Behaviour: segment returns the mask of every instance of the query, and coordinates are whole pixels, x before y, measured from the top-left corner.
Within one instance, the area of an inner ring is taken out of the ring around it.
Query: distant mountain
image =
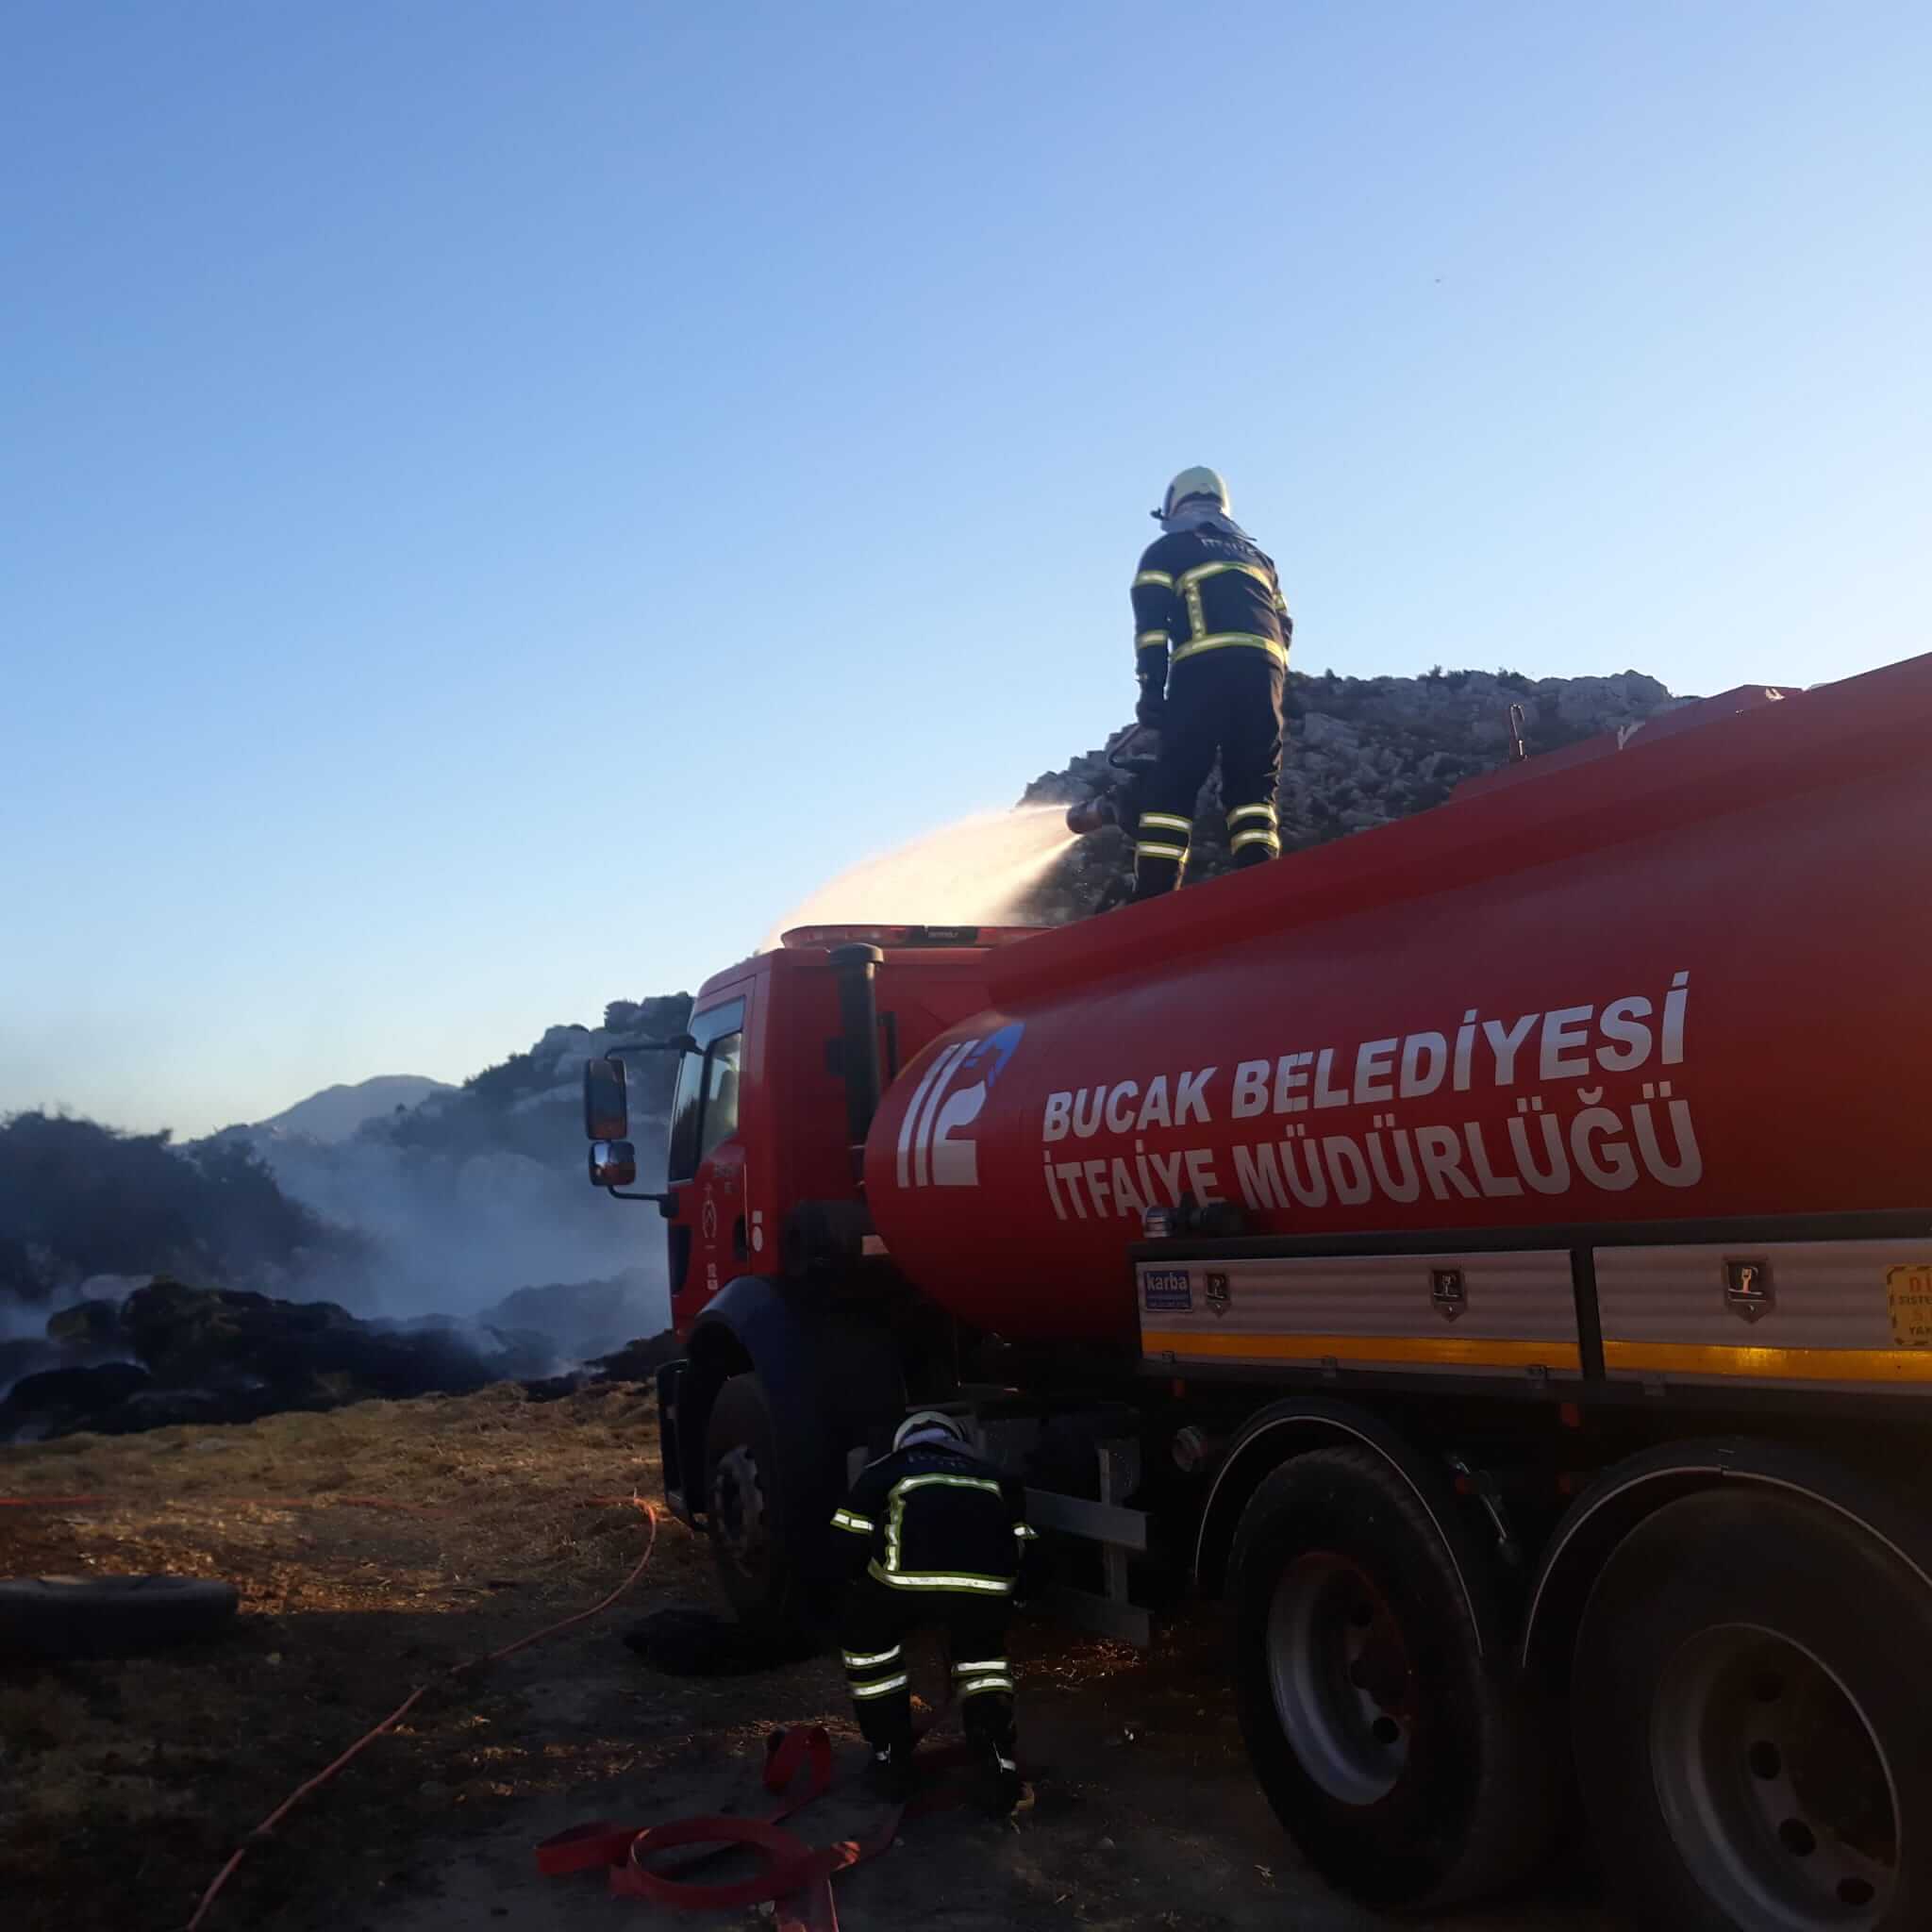
[[[452,1085],[424,1076],[395,1074],[375,1076],[358,1083],[332,1085],[256,1125],[264,1130],[303,1136],[324,1143],[349,1140],[366,1122],[412,1108],[433,1094],[453,1091]]]

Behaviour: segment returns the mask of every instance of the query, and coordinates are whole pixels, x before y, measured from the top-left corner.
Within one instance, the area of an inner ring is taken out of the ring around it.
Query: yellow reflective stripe
[[[1226,814],[1227,823],[1231,828],[1243,817],[1261,817],[1270,826],[1277,824],[1277,808],[1272,803],[1259,803],[1242,806],[1235,808]]]
[[[1142,571],[1136,575],[1130,588],[1156,587],[1173,590],[1175,583],[1172,575],[1156,571]]]
[[[896,1572],[899,1563],[905,1500],[908,1493],[924,1488],[941,1487],[989,1491],[997,1496],[1003,1494],[1000,1483],[993,1479],[962,1477],[935,1474],[902,1478],[890,1492],[886,1560],[888,1569]]]
[[[1137,856],[1162,858],[1169,858],[1178,861],[1185,860],[1188,849],[1184,846],[1148,841],[1136,841],[1135,850]]]
[[[1636,1341],[1605,1338],[1604,1352],[1606,1367],[1612,1370],[1798,1381],[1864,1382],[1877,1385],[1932,1382],[1932,1350],[1803,1347],[1761,1347]]]
[[[862,1671],[877,1668],[891,1663],[901,1657],[903,1646],[896,1645],[885,1652],[868,1655],[842,1653],[843,1661],[848,1671]]]
[[[1182,574],[1177,580],[1179,587],[1186,589],[1214,575],[1231,572],[1247,575],[1262,584],[1274,595],[1277,594],[1275,580],[1260,566],[1240,561],[1216,561],[1195,567]]]
[[[980,1694],[994,1692],[1014,1693],[1014,1685],[1011,1679],[1004,1676],[991,1676],[958,1685],[958,1693],[961,1700]]]
[[[1262,844],[1276,852],[1280,851],[1280,841],[1277,834],[1272,830],[1249,830],[1238,834],[1231,840],[1230,850],[1238,850],[1252,844]]]
[[[1465,1337],[1429,1339],[1329,1334],[1276,1335],[1231,1335],[1224,1332],[1143,1330],[1141,1336],[1142,1357],[1260,1361],[1319,1361],[1331,1357],[1340,1362],[1382,1363],[1418,1362],[1488,1368],[1541,1366],[1552,1371],[1578,1372],[1581,1351],[1575,1342]],[[1932,1351],[1918,1357],[1932,1372]],[[1611,1365],[1610,1344],[1606,1343],[1606,1365]]]
[[[841,1507],[834,1513],[830,1523],[837,1528],[858,1534],[868,1535],[873,1533],[875,1524],[869,1519]]]
[[[1184,816],[1155,811],[1146,811],[1140,814],[1138,824],[1141,828],[1162,828],[1175,830],[1185,834],[1191,834],[1191,821]]]
[[[1003,1673],[1008,1669],[1008,1661],[1003,1657],[953,1665],[952,1674],[955,1678]]]
[[[1169,641],[1167,630],[1163,628],[1143,631],[1137,633],[1135,641],[1137,651],[1158,645],[1164,645]]]
[[[1012,1579],[992,1577],[964,1573],[908,1573],[889,1572],[874,1558],[868,1566],[868,1574],[882,1584],[898,1589],[959,1591],[985,1593],[1011,1594],[1014,1586]]]
[[[1288,660],[1287,649],[1279,640],[1245,633],[1220,633],[1194,637],[1173,652],[1171,660],[1176,663],[1192,655],[1206,651],[1232,646],[1243,646],[1264,650],[1285,666]]]
[[[878,1697],[907,1689],[909,1684],[909,1674],[903,1673],[874,1684],[849,1686],[850,1693],[857,1701]]]

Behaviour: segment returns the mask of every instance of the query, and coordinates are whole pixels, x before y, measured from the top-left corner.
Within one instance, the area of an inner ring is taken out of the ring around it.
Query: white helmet
[[[1169,485],[1161,510],[1156,514],[1164,519],[1173,516],[1181,504],[1191,498],[1211,498],[1224,513],[1231,510],[1228,490],[1224,478],[1213,469],[1204,466],[1194,466],[1182,470]]]
[[[893,1450],[897,1451],[904,1448],[916,1438],[928,1439],[944,1436],[963,1444],[967,1439],[965,1427],[958,1419],[937,1410],[915,1411],[898,1426],[893,1439]]]

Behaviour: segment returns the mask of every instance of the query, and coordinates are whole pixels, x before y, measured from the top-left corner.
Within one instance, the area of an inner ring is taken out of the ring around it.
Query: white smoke
[[[55,1366],[92,1366],[130,1359],[122,1346],[110,1343],[56,1346],[45,1338],[50,1318],[87,1300],[119,1301],[149,1278],[102,1274],[61,1285],[44,1301],[25,1303],[0,1298],[0,1405],[5,1403],[19,1381],[39,1371]],[[0,1443],[9,1439],[0,1432]]]
[[[1066,827],[1061,805],[975,814],[848,868],[805,899],[768,932],[758,950],[772,950],[785,931],[797,926],[851,924],[996,924],[1013,921],[1024,897],[1058,858],[1076,842]]]
[[[0,1342],[42,1339],[51,1317],[84,1301],[94,1299],[118,1300],[146,1282],[148,1276],[98,1274],[59,1286],[44,1300],[26,1302],[0,1298]]]
[[[514,1291],[542,1285],[628,1277],[633,1289],[631,1321],[638,1335],[653,1335],[669,1324],[662,1223],[649,1208],[613,1201],[589,1185],[580,1171],[504,1147],[460,1154],[400,1148],[374,1136],[327,1146],[291,1136],[259,1148],[284,1191],[336,1225],[349,1227],[371,1239],[374,1252],[360,1260],[309,1272],[304,1291],[340,1300],[359,1314],[404,1318],[433,1314],[472,1318]],[[655,1157],[661,1171],[661,1128],[638,1122],[641,1164]],[[570,1133],[575,1123],[559,1123],[559,1137]]]

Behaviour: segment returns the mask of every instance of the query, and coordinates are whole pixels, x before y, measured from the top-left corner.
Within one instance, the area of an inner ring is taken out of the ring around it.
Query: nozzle
[[[1068,807],[1065,822],[1070,832],[1077,836],[1086,836],[1118,823],[1118,810],[1114,799],[1103,793]]]

